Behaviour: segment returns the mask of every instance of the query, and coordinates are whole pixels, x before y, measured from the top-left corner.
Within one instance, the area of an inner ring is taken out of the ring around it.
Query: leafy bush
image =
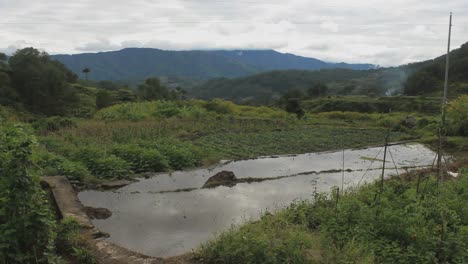
[[[86,165],[92,174],[99,178],[119,178],[127,175],[131,173],[131,165],[124,160],[114,155],[109,155],[103,150],[96,147],[85,147],[80,149],[74,154],[74,158],[79,161]]]
[[[41,133],[58,131],[59,129],[64,128],[72,127],[76,127],[76,123],[73,119],[65,117],[56,116],[52,116],[54,117],[51,117],[40,119],[33,123],[33,126],[37,131]]]
[[[169,166],[167,158],[161,154],[158,150],[154,149],[145,149],[136,145],[117,145],[112,148],[111,152],[120,158],[130,163],[131,165],[131,169],[135,172],[158,172],[166,170]]]
[[[205,107],[207,110],[215,112],[219,114],[233,114],[235,110],[235,104],[229,101],[225,101],[221,99],[214,99],[206,103]]]
[[[196,147],[189,143],[176,140],[167,140],[158,142],[153,146],[156,148],[168,159],[170,167],[176,170],[193,167],[199,164],[201,153]]]
[[[53,229],[54,225],[53,217],[45,194],[41,188],[39,182],[39,178],[30,174],[30,167],[31,163],[30,158],[32,151],[32,147],[36,144],[36,140],[24,127],[9,125],[0,128],[0,249],[0,263],[41,263],[45,261],[48,249],[54,237]]]
[[[37,165],[43,169],[43,174],[51,176],[60,175],[66,176],[70,179],[78,180],[83,181],[86,177],[91,175],[85,165],[80,162],[75,162],[68,159],[59,155],[50,152],[42,151],[33,154],[33,159]]]
[[[114,155],[103,157],[98,159],[92,164],[90,168],[95,175],[100,178],[120,178],[127,175],[131,173],[130,164],[124,160]]]
[[[281,218],[276,218],[266,215],[260,222],[256,222],[243,226],[238,229],[234,228],[222,234],[215,240],[202,245],[197,254],[201,256],[205,263],[277,263],[311,263],[307,251],[313,244],[313,239],[301,226],[293,225]]]
[[[468,136],[468,95],[463,95],[458,98],[449,104],[448,109],[448,116],[450,120],[450,127],[456,135],[464,136]]]
[[[59,253],[63,255],[71,255],[76,259],[78,263],[89,264],[93,264],[97,263],[94,257],[91,255],[86,242],[86,238],[84,237],[82,232],[82,228],[78,222],[73,218],[64,218],[60,223],[57,229],[57,233],[61,235],[57,239],[56,244],[56,248]]]

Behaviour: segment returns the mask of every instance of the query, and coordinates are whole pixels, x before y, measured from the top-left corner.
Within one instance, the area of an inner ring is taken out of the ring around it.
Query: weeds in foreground
[[[384,192],[377,196],[378,184],[372,184],[350,191],[339,199],[332,195],[316,195],[314,202],[304,201],[294,203],[288,208],[273,215],[266,215],[259,220],[225,232],[213,241],[207,243],[198,250],[197,255],[207,263],[240,263],[235,260],[242,260],[241,263],[466,263],[468,259],[468,204],[468,173],[464,172],[460,179],[451,179],[440,188],[434,176],[426,175],[419,188],[415,179],[402,179],[396,178],[386,181]]]

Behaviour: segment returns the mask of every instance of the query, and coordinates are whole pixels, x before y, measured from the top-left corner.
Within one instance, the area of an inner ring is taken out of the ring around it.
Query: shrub
[[[457,135],[464,136],[468,136],[468,95],[462,95],[448,105],[448,114],[450,127]]]
[[[83,181],[86,177],[92,175],[83,163],[79,162],[75,162],[68,159],[59,155],[49,152],[43,151],[39,151],[33,155],[33,159],[37,165],[43,169],[43,174],[51,176],[60,175],[66,176],[67,178],[77,180]]]
[[[92,165],[91,169],[96,176],[100,178],[120,178],[127,175],[131,173],[130,164],[124,160],[114,155],[109,156],[100,158],[95,161]]]
[[[216,99],[218,98],[214,99],[205,104],[205,107],[207,110],[215,112],[219,114],[233,114],[235,111],[235,104],[229,101],[225,101],[221,99]]]
[[[238,229],[234,228],[222,234],[215,240],[202,245],[197,254],[201,256],[206,263],[279,263],[311,263],[306,250],[311,247],[313,243],[312,237],[300,226],[291,224],[278,217],[264,216],[261,221],[250,223],[241,227]]]
[[[33,123],[33,127],[40,133],[52,132],[57,131],[63,128],[74,127],[76,127],[76,123],[73,119],[65,117],[53,116],[54,117],[43,118],[45,119],[40,119]]]
[[[57,232],[59,235],[56,244],[57,252],[63,255],[71,255],[76,259],[78,263],[89,264],[93,264],[97,263],[94,257],[90,253],[86,240],[82,233],[82,228],[78,222],[73,218],[64,218],[60,223],[57,228]]]
[[[199,164],[201,153],[196,147],[189,143],[176,140],[168,140],[164,141],[159,141],[153,146],[160,151],[168,160],[171,168],[177,170],[185,168],[193,167]]]
[[[112,148],[111,152],[118,157],[130,163],[133,171],[138,173],[141,172],[158,172],[166,170],[169,166],[167,158],[161,154],[158,150],[154,149],[145,149],[136,145],[117,145]]]
[[[104,150],[93,147],[86,147],[80,149],[76,152],[74,156],[76,160],[80,161],[85,164],[92,174],[99,178],[120,178],[127,175],[131,173],[131,165],[124,160],[114,155],[108,155]]]
[[[36,263],[45,261],[49,246],[54,237],[53,229],[54,225],[53,217],[45,194],[41,188],[39,182],[39,178],[30,174],[30,167],[31,163],[30,158],[32,152],[32,148],[36,143],[35,139],[23,126],[6,126],[0,128],[0,250],[0,263]]]

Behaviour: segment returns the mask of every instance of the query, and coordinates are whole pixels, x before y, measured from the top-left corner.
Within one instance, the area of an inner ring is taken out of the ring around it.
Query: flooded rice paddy
[[[227,162],[208,168],[157,174],[147,179],[142,178],[137,182],[113,191],[84,191],[79,193],[79,198],[85,206],[102,207],[111,210],[113,214],[110,218],[103,220],[92,220],[96,227],[110,234],[109,241],[146,255],[164,257],[177,255],[189,252],[204,242],[214,238],[216,234],[225,230],[234,224],[240,224],[246,221],[258,219],[262,212],[283,208],[296,199],[311,199],[314,191],[327,192],[334,186],[341,187],[343,175],[345,188],[374,180],[380,177],[382,170],[383,151],[381,147],[355,150],[345,150],[344,174],[342,170],[343,151],[271,157],[260,157],[255,159]],[[435,153],[422,144],[391,146],[387,155],[386,176],[402,172],[409,168],[429,166],[433,163]],[[233,171],[237,178],[268,178],[267,180],[249,183],[239,183],[232,187],[221,186],[209,189],[200,189],[208,178],[223,170]]]

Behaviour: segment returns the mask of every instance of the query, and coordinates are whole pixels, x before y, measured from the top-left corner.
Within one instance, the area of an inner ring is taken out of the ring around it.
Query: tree
[[[81,71],[85,74],[85,80],[88,81],[88,75],[91,71],[90,68],[86,67]]]
[[[139,85],[137,89],[138,94],[141,99],[144,100],[150,101],[151,100],[161,100],[165,99],[168,100],[173,99],[168,89],[161,84],[159,79],[157,78],[149,78],[145,80],[145,83]]]
[[[100,109],[110,106],[116,102],[116,100],[113,95],[111,91],[103,90],[99,90],[96,95],[96,106],[99,110]]]
[[[322,83],[314,83],[307,91],[307,92],[310,97],[317,97],[324,96],[326,95],[328,91],[328,87],[326,84]]]
[[[2,53],[0,53],[0,70],[6,70],[8,67],[7,62],[7,58],[6,54]]]
[[[23,127],[10,125],[0,127],[0,263],[43,263],[46,258],[47,246],[52,243],[54,222],[45,193],[40,187],[39,178],[30,174],[32,148],[36,143],[36,139]]]
[[[407,95],[420,95],[426,93],[432,92],[436,90],[439,82],[438,81],[434,76],[424,71],[422,71],[414,74],[409,77],[405,83],[404,92]]]
[[[297,118],[300,119],[305,115],[305,113],[301,106],[301,104],[300,99],[296,98],[291,98],[287,100],[286,108],[285,109],[287,112],[296,114]]]
[[[9,65],[11,69],[11,83],[22,103],[32,111],[38,113],[49,115],[59,115],[64,113],[68,104],[77,100],[76,91],[67,83],[73,80],[73,74],[62,64],[56,61],[52,61],[47,53],[39,51],[33,48],[26,48],[17,51],[9,60]]]
[[[356,88],[355,85],[346,85],[340,92],[339,90],[339,94],[342,95],[350,95],[355,89]]]
[[[4,53],[0,53],[0,104],[5,105],[11,105],[15,104],[18,100],[17,95],[14,89],[12,88],[11,83],[11,77],[10,79],[11,70],[8,64],[7,63],[7,57]]]

